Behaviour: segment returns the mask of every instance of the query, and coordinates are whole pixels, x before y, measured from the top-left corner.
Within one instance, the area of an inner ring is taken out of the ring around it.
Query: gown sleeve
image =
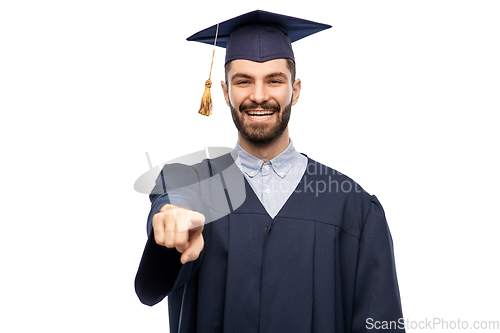
[[[392,239],[382,206],[376,197],[372,196],[369,212],[366,216],[361,235],[357,269],[355,287],[352,330],[356,332],[378,331],[389,332],[404,332],[404,322],[397,279]]]
[[[158,178],[150,196],[151,208],[148,218],[147,227],[148,238],[135,279],[135,291],[142,303],[151,306],[157,304],[178,287],[183,285],[192,277],[199,267],[204,252],[203,250],[197,260],[182,265],[180,261],[181,254],[175,249],[169,249],[155,243],[152,225],[153,216],[160,211],[163,206],[170,203],[203,213],[206,211],[196,189],[196,184],[198,180],[198,174],[192,167],[184,165],[169,165],[163,169]]]

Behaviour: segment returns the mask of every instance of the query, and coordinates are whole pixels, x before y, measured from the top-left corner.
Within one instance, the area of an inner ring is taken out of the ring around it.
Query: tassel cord
[[[212,114],[212,108],[213,108],[210,89],[211,87],[211,74],[212,70],[216,44],[217,40],[219,24],[217,24],[215,39],[214,46],[211,63],[210,71],[208,80],[206,80],[205,85],[205,90],[202,97],[199,113],[203,115],[208,116]]]

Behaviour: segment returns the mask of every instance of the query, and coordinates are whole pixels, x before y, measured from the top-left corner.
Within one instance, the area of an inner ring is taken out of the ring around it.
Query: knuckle
[[[174,214],[170,211],[166,211],[168,212],[161,213],[164,215],[164,219],[167,221],[170,221],[175,222],[175,219],[176,221]]]
[[[170,209],[171,205],[172,204],[166,204],[162,206],[160,210],[162,212],[172,210]]]
[[[164,217],[163,213],[158,213],[153,216],[153,218],[152,223],[154,228],[156,228],[162,226],[164,223]]]
[[[152,221],[153,226],[158,223],[158,222],[160,218],[159,214],[160,214],[162,213],[158,213],[154,215]]]
[[[159,236],[155,234],[154,236],[155,242],[159,245],[161,245],[161,241]]]
[[[154,235],[155,242],[159,245],[163,245],[164,243],[164,239],[163,235],[160,235],[156,233]]]
[[[176,239],[175,242],[175,246],[178,247],[184,247],[182,246],[186,245],[186,240],[184,239]]]

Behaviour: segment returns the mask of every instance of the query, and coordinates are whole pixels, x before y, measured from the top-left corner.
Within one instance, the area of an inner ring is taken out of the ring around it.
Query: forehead
[[[251,76],[257,78],[266,76],[270,74],[279,73],[284,73],[290,80],[291,74],[286,59],[275,59],[264,62],[256,62],[242,59],[239,59],[231,61],[228,76],[229,79],[236,74],[243,74]]]

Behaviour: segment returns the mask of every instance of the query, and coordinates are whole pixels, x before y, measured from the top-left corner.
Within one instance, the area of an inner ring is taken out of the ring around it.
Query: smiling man
[[[170,332],[298,332],[366,332],[373,321],[400,322],[402,315],[391,237],[382,207],[376,197],[369,194],[349,178],[296,151],[289,137],[288,127],[292,106],[298,102],[302,82],[295,78],[295,60],[290,43],[331,26],[262,11],[255,11],[221,23],[217,45],[226,47],[226,82],[221,83],[224,96],[238,131],[238,141],[233,153],[175,170],[164,169],[151,196],[152,205],[148,220],[149,237],[135,280],[136,291],[143,304],[154,305],[168,295]],[[232,179],[222,180],[222,186],[195,187],[186,192],[175,187],[179,178],[188,177],[190,184],[201,184],[202,180],[213,179],[227,169],[228,164],[236,164],[239,175],[243,174],[245,198],[241,205],[233,207],[229,198],[234,191]],[[225,191],[230,212],[224,215],[206,203],[214,198],[211,192],[221,188]],[[188,40],[214,43],[217,26],[213,26],[192,36]],[[398,326],[385,330],[401,332],[405,329]]]
[[[260,63],[247,60],[237,59],[226,64],[226,71],[227,83],[221,82],[226,101],[231,110],[233,120],[238,130],[238,143],[247,152],[267,162],[281,153],[289,146],[288,124],[291,112],[291,107],[297,103],[300,93],[301,81],[293,79],[290,68],[296,66],[288,59],[275,59]]]

